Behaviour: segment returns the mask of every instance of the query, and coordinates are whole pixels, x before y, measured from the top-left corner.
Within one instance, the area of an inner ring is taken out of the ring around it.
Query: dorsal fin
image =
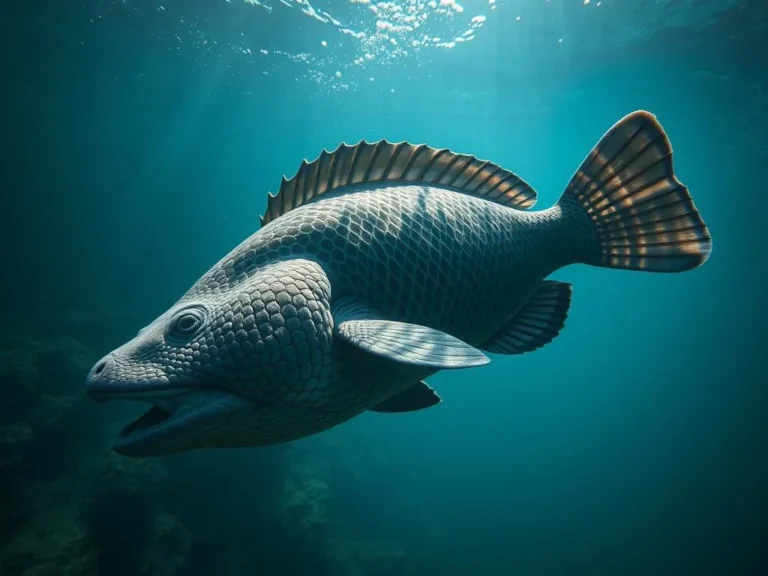
[[[466,154],[458,154],[446,149],[434,149],[423,144],[415,145],[407,142],[393,143],[386,140],[370,143],[363,140],[355,145],[342,144],[332,152],[325,150],[312,162],[303,161],[297,173],[290,179],[283,178],[279,191],[276,195],[269,195],[266,212],[261,219],[262,226],[321,195],[352,185],[382,182],[437,185],[519,209],[528,209],[536,203],[536,192],[523,180],[511,172],[497,165]]]

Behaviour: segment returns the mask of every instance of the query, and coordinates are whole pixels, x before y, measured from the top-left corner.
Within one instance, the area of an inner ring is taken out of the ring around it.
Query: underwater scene
[[[766,326],[765,174],[768,163],[768,2],[760,0],[4,0],[0,8],[2,173],[0,323],[0,576],[645,576],[768,575],[768,361],[762,335]]]

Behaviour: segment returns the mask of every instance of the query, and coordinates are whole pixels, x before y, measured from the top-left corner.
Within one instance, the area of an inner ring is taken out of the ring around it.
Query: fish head
[[[321,268],[312,262],[293,260],[267,266],[235,281],[216,282],[217,290],[207,290],[212,272],[205,276],[182,299],[124,345],[111,352],[94,365],[86,379],[86,390],[94,400],[133,400],[152,404],[151,409],[123,429],[113,447],[126,456],[156,456],[209,447],[252,446],[281,442],[297,435],[286,422],[313,402],[321,402],[330,375],[332,326],[329,284]]]

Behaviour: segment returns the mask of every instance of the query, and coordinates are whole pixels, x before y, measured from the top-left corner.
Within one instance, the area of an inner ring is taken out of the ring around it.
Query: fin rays
[[[673,167],[673,152],[666,133],[652,114],[640,110],[619,121],[604,135],[573,176],[560,203],[569,211],[582,210],[590,220],[595,232],[597,245],[594,254],[584,254],[584,262],[598,266],[659,272],[678,272],[695,268],[707,260],[711,251],[711,235],[695,206],[687,188],[676,177]]]
[[[500,166],[470,155],[456,153],[446,149],[436,149],[423,144],[415,145],[407,142],[393,143],[385,140],[369,143],[364,140],[355,145],[342,144],[332,152],[325,150],[312,162],[303,161],[295,175],[289,179],[283,178],[277,195],[269,194],[266,213],[260,218],[262,226],[324,194],[357,185],[383,183],[421,184],[448,187],[462,193],[478,196],[499,204],[519,209],[528,209],[536,203],[536,193],[524,180]]]
[[[488,363],[489,359],[481,351],[446,333],[424,326],[387,320],[363,303],[349,298],[343,298],[333,306],[333,315],[336,322],[334,336],[357,348],[392,361],[418,366],[445,369],[479,366]]]
[[[531,298],[504,327],[482,346],[483,350],[494,353],[505,354],[521,354],[538,349],[552,341],[564,327],[571,301],[572,289],[570,284],[549,280],[543,282]]]

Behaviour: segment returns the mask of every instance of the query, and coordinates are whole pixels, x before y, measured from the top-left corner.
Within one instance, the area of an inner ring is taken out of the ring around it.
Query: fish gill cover
[[[85,0],[78,2],[9,0],[0,11],[0,42],[4,56],[0,232],[4,245],[0,290],[0,570],[3,576],[413,575],[686,574],[755,576],[768,573],[764,547],[768,506],[766,360],[762,345],[765,311],[763,167],[768,159],[768,7],[761,1],[487,0],[455,2],[319,2],[219,0]],[[572,267],[555,278],[574,287],[566,328],[541,350],[495,361],[487,367],[428,378],[443,402],[413,414],[372,413],[308,440],[272,447],[133,460],[113,453],[112,441],[136,410],[91,403],[82,382],[99,357],[131,338],[175,301],[209,267],[254,230],[281,178],[342,141],[408,140],[488,158],[531,182],[545,207],[555,202],[574,170],[612,122],[640,107],[656,113],[675,149],[675,167],[706,219],[716,243],[712,258],[696,272],[664,277]]]

